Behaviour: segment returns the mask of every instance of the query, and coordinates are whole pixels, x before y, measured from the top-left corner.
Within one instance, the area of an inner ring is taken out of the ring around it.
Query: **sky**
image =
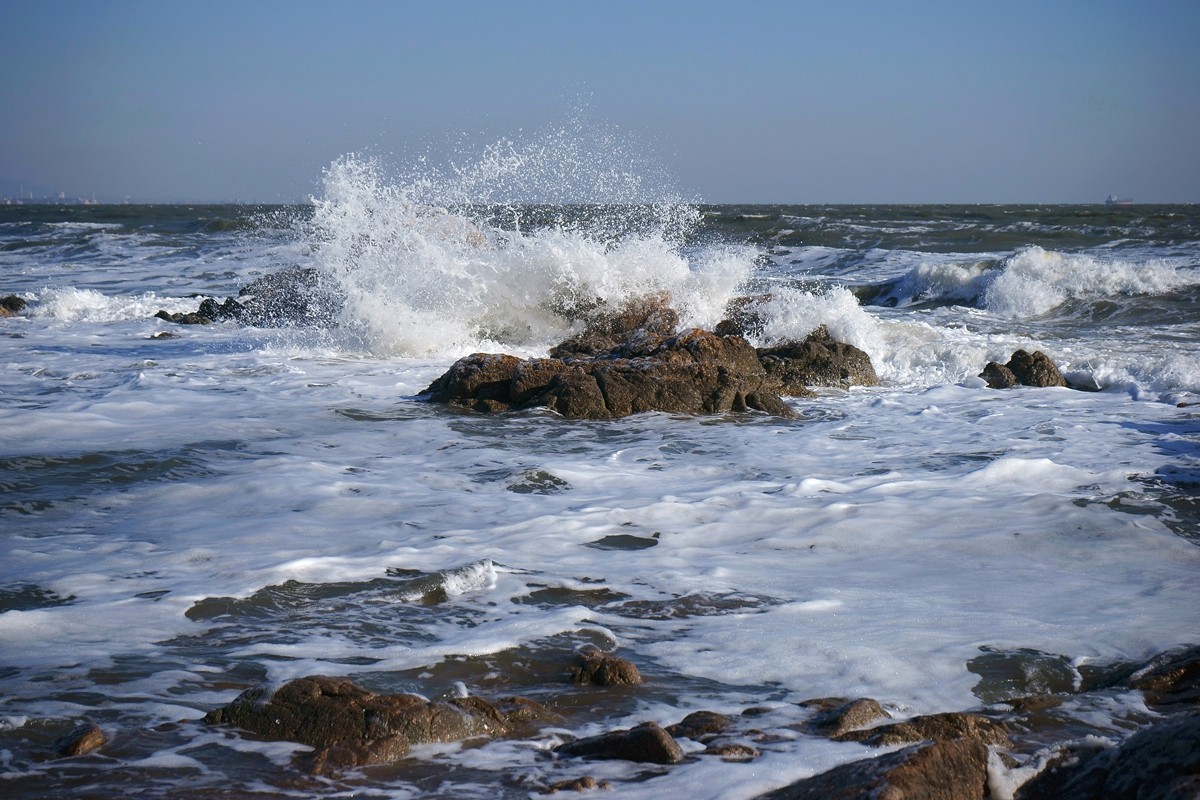
[[[1142,202],[1200,202],[1200,4],[1194,0],[989,1],[709,0],[457,1],[103,0],[9,0],[0,8],[0,194],[15,194],[14,183],[56,193],[148,202],[292,202],[321,195],[323,170],[345,153],[370,153],[395,164],[462,160],[503,137],[516,140],[572,123],[615,131],[686,196],[708,203],[1096,203],[1113,193]]]

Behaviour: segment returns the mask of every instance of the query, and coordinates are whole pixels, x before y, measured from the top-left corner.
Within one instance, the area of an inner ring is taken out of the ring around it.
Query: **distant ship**
[[[1109,195],[1105,202],[1108,205],[1119,205],[1123,206],[1128,205],[1133,205],[1134,201],[1130,198],[1119,198],[1115,195]]]

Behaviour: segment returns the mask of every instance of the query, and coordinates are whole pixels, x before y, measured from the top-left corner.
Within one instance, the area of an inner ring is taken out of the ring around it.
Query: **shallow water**
[[[389,181],[352,159],[330,170],[325,197],[313,207],[0,207],[0,290],[31,301],[21,317],[0,320],[0,780],[11,797],[169,793],[176,796],[524,797],[541,782],[589,774],[619,783],[622,796],[748,797],[862,755],[861,745],[829,743],[791,728],[811,714],[797,703],[817,696],[874,696],[899,715],[966,709],[1022,693],[1064,690],[1088,671],[1196,641],[1200,415],[1200,214],[1192,207],[901,207],[487,206],[456,195],[431,212],[429,189]],[[539,355],[572,329],[573,309],[668,290],[688,325],[713,325],[734,295],[772,291],[762,341],[804,336],[818,325],[870,352],[884,385],[793,401],[800,417],[647,415],[607,422],[566,422],[544,411],[487,417],[429,406],[414,398],[458,356],[480,349]],[[529,696],[554,706],[565,718],[533,739],[424,747],[400,765],[316,780],[286,766],[295,745],[254,741],[198,721],[247,687],[309,674],[347,675],[375,691]],[[559,741],[649,719],[668,725],[696,708],[735,714],[758,707],[762,757],[745,765],[698,757],[676,768],[553,760],[547,751]],[[252,278],[288,265],[317,267],[349,301],[334,329],[169,325],[155,311],[193,311],[202,296],[229,297]],[[1100,389],[986,389],[976,373],[1019,348],[1045,350],[1074,382]],[[572,688],[563,677],[575,650],[590,643],[636,662],[647,682],[635,689]],[[51,762],[37,755],[79,718],[96,720],[113,741],[93,756]],[[1120,734],[1146,711],[1137,697],[1116,693],[1077,713],[1096,733]]]

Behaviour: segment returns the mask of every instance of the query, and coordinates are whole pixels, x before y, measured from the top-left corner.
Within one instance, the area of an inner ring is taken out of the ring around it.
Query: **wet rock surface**
[[[82,756],[97,750],[107,744],[108,738],[101,728],[94,723],[84,723],[77,726],[56,741],[53,748],[55,755],[61,758]]]
[[[613,419],[647,411],[707,414],[755,410],[783,417],[796,416],[781,396],[808,396],[808,385],[842,387],[879,384],[868,354],[852,346],[834,341],[823,326],[804,340],[756,350],[744,337],[694,329],[676,333],[677,316],[661,295],[634,302],[589,324],[582,333],[550,349],[551,358],[519,360],[515,356],[477,353],[459,360],[420,394],[423,399],[485,413],[545,407],[571,419]]]
[[[985,379],[989,387],[998,389],[1011,388],[1019,385],[1033,387],[1067,387],[1067,382],[1054,362],[1044,353],[1040,351],[1028,352],[1024,350],[1016,350],[1005,365],[1001,365],[996,362],[988,362],[979,376]]]
[[[981,741],[968,739],[936,741],[916,745],[885,755],[844,765],[761,796],[762,800],[871,800],[878,798],[897,800],[981,800],[988,796],[987,779],[988,749]]]
[[[618,730],[576,740],[555,748],[554,752],[561,757],[582,757],[600,759],[617,759],[641,763],[678,764],[684,760],[683,751],[671,735],[655,722],[646,722],[629,729]]]
[[[319,774],[343,767],[366,766],[393,762],[404,756],[414,744],[455,741],[470,737],[502,735],[509,730],[509,719],[501,708],[475,697],[438,702],[407,694],[377,695],[343,678],[314,676],[293,680],[269,695],[262,689],[249,689],[227,706],[210,712],[204,719],[208,724],[234,727],[271,740],[284,740],[313,746],[314,752],[305,756],[305,767]],[[516,704],[521,714],[528,714],[530,700]]]
[[[1017,791],[1015,800],[1092,800],[1099,797],[1108,800],[1183,800],[1200,797],[1200,712],[1192,712],[1149,727],[1135,733],[1118,746],[1110,749],[1084,746],[1067,747],[1041,772]]]
[[[617,686],[635,685],[642,683],[642,678],[636,666],[628,660],[596,650],[587,650],[581,653],[578,663],[571,669],[571,681],[578,685]]]
[[[8,295],[0,298],[0,317],[9,317],[16,316],[26,309],[27,305],[27,301],[22,297],[15,295]]]

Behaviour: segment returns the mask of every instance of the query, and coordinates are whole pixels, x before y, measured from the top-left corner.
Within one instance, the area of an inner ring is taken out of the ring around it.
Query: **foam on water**
[[[396,177],[361,157],[338,160],[299,235],[265,227],[189,234],[179,252],[141,229],[69,255],[0,250],[0,285],[33,301],[23,318],[1,320],[0,489],[1,786],[33,798],[53,786],[105,782],[168,794],[182,785],[231,791],[525,796],[513,776],[574,777],[573,769],[618,782],[622,797],[749,797],[862,756],[862,747],[801,734],[812,696],[876,696],[896,715],[967,709],[992,700],[969,665],[982,655],[1038,651],[1075,670],[1194,643],[1197,615],[1194,487],[1200,424],[1190,410],[1154,400],[1194,400],[1200,386],[1194,319],[1182,295],[1180,323],[1112,325],[1063,311],[1076,302],[1151,303],[1191,281],[1195,260],[1118,250],[1102,256],[1034,248],[972,255],[832,247],[784,264],[754,246],[696,235],[697,208],[550,136],[550,148],[505,142],[449,170]],[[546,412],[487,417],[440,409],[412,400],[461,353],[482,348],[539,355],[597,306],[668,291],[686,324],[713,325],[730,298],[766,287],[760,344],[803,336],[819,326],[869,352],[885,385],[794,401],[798,420],[744,414],[705,419],[651,413],[613,422],[565,422]],[[414,691],[433,697],[541,692],[573,703],[568,720],[532,739],[424,749],[399,768],[296,788],[287,761],[297,746],[256,742],[196,721],[246,687],[313,674],[347,675],[379,691]],[[580,736],[651,719],[666,725],[701,707],[735,715],[752,705],[769,737],[750,766],[699,758],[654,776],[619,761],[575,766],[544,755],[569,732]],[[153,312],[194,310],[193,292],[223,296],[280,262],[322,269],[348,297],[343,331],[264,331],[227,324],[166,329]],[[1018,348],[1044,348],[1070,373],[1090,376],[1110,391],[987,390],[975,374]],[[560,683],[567,659],[585,643],[618,649],[648,676],[637,692],[593,696]],[[52,724],[88,716],[114,735],[113,750],[77,763],[42,761],[28,754]],[[1147,713],[1135,693],[1114,694],[1076,712],[1100,734],[1123,737],[1129,715]],[[880,210],[881,221],[856,212],[855,236],[936,235],[939,228]],[[895,307],[861,305],[852,290],[898,278]],[[573,182],[596,207],[532,208]],[[801,236],[808,215],[750,214],[754,226],[777,219]],[[993,766],[995,794],[1010,794],[1024,773]]]

